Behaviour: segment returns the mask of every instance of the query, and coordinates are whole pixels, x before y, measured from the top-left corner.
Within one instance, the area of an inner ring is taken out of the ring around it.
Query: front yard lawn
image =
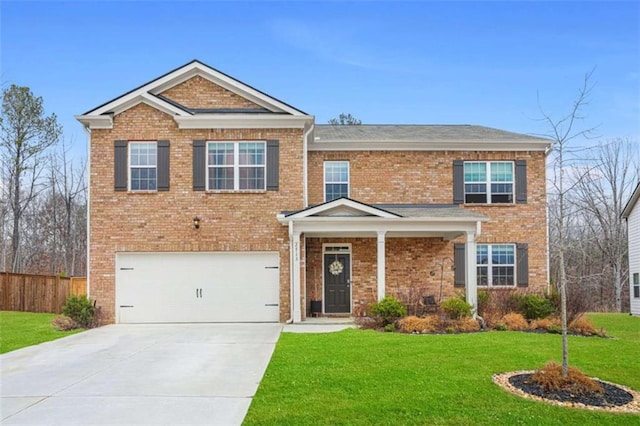
[[[640,424],[640,415],[616,414],[558,407],[517,397],[506,392],[492,382],[492,375],[496,373],[540,368],[549,360],[561,361],[561,335],[514,332],[488,332],[452,335],[413,335],[356,330],[346,330],[338,333],[320,334],[303,334],[283,333],[246,418],[244,424],[296,424],[384,425],[445,424],[455,425],[500,424],[556,425],[575,424]],[[597,327],[605,327],[612,339],[570,336],[570,364],[581,369],[588,375],[640,390],[640,369],[637,364],[640,351],[640,318],[622,314],[591,314],[590,318]]]
[[[56,330],[51,324],[52,319],[58,315],[54,314],[5,311],[0,311],[0,354],[33,345],[56,339],[80,332],[81,330],[75,330],[64,332]]]

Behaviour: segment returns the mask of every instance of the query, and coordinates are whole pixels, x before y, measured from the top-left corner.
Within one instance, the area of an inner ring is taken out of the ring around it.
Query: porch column
[[[382,300],[385,296],[386,292],[385,275],[386,266],[385,253],[385,237],[386,231],[377,231],[377,291],[378,301]]]
[[[301,264],[300,255],[301,257],[300,240],[301,232],[294,232],[292,240],[293,250],[293,275],[292,304],[293,315],[292,319],[294,323],[301,322],[301,309],[300,305],[301,293],[300,272]]]
[[[466,301],[473,306],[475,312],[477,312],[477,279],[476,250],[475,233],[469,232],[466,235],[466,257],[465,265]]]

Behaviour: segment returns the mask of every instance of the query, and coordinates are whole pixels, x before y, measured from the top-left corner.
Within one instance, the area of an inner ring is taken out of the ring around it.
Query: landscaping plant
[[[96,310],[96,309],[92,301],[86,296],[81,296],[73,295],[68,297],[66,304],[63,306],[62,313],[73,320],[82,328],[88,328],[92,327]]]
[[[468,303],[460,298],[455,297],[445,300],[441,305],[441,310],[446,314],[452,319],[457,319],[464,318],[472,316],[472,311],[473,307]]]
[[[372,316],[376,317],[380,320],[382,328],[405,316],[407,313],[405,306],[398,301],[394,296],[385,296],[380,302],[371,304],[369,310]]]

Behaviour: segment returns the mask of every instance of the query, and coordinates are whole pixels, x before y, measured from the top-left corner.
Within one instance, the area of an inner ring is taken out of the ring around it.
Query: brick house
[[[459,125],[380,125],[336,126],[315,124],[314,117],[200,62],[193,61],[77,117],[90,133],[89,158],[89,292],[112,322],[151,322],[302,321],[309,315],[312,300],[322,301],[321,314],[349,315],[361,313],[368,303],[390,294],[405,300],[418,293],[441,299],[460,294],[476,306],[478,288],[528,288],[534,291],[545,289],[548,283],[546,216],[545,163],[549,140],[479,126]]]

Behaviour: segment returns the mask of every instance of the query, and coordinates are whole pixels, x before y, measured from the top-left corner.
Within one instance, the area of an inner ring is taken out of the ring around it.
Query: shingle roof
[[[460,207],[458,205],[438,204],[431,205],[425,204],[372,204],[372,206],[406,218],[412,217],[431,218],[459,218],[479,220],[484,220],[488,219],[486,216]]]
[[[320,125],[316,124],[315,129],[316,142],[447,142],[480,141],[505,142],[552,142],[547,139],[476,125]]]

